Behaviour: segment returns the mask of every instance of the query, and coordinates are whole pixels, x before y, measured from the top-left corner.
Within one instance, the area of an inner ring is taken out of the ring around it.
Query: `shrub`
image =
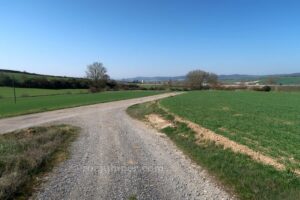
[[[267,92],[271,91],[271,87],[269,86],[263,86],[262,91],[266,91]]]
[[[91,93],[96,93],[101,91],[99,88],[95,87],[90,87],[89,90]]]
[[[253,87],[252,89],[255,91],[262,91],[267,92],[271,91],[271,87],[269,86],[264,86],[262,87]]]
[[[180,88],[171,88],[171,91],[182,91],[182,89]]]
[[[25,93],[20,95],[22,97],[29,97],[31,96]]]

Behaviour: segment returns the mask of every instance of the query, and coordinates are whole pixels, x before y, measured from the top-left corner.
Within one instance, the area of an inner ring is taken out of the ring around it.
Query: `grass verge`
[[[204,167],[220,181],[224,185],[230,190],[233,190],[238,197],[242,199],[300,199],[300,178],[289,171],[278,171],[272,167],[264,165],[253,160],[249,156],[231,151],[215,144],[214,142],[208,141],[197,141],[195,137],[195,133],[183,123],[175,122],[173,116],[159,108],[155,102],[140,104],[129,107],[127,113],[133,117],[142,120],[146,120],[145,116],[153,113],[158,114],[166,119],[171,120],[176,127],[168,127],[161,130],[163,132],[186,154],[193,160],[200,165]]]
[[[75,94],[81,94],[90,92],[87,90],[89,89],[49,89],[29,88],[15,88],[17,98],[28,97],[32,97],[56,95]],[[4,98],[13,98],[14,96],[14,89],[11,87],[0,87],[0,95]]]
[[[78,128],[65,125],[56,125],[58,126],[38,127],[30,128],[18,131],[0,135],[0,199],[26,199],[31,196],[34,189],[41,181],[40,177],[45,173],[50,171],[54,166],[68,157],[68,147],[78,134]]]

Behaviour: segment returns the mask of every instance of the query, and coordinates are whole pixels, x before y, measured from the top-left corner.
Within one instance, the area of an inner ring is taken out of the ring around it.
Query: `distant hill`
[[[13,70],[0,69],[0,86],[12,86],[13,84],[17,87],[30,88],[36,88],[59,89],[84,89],[89,87],[89,80],[83,78],[79,78],[60,76],[46,75],[19,71]]]
[[[293,73],[291,74],[285,74],[265,75],[250,75],[238,74],[224,75],[220,75],[218,76],[220,81],[226,83],[232,83],[244,81],[258,81],[263,84],[271,77],[276,81],[276,84],[290,85],[293,84],[300,84],[300,73]],[[156,76],[154,77],[138,77],[122,79],[123,81],[127,81],[131,82],[134,81],[155,82],[161,82],[171,80],[176,81],[180,81],[185,80],[185,76],[176,76],[172,77],[168,76]]]
[[[74,77],[58,76],[52,75],[48,75],[33,73],[28,72],[24,71],[10,70],[4,69],[0,69],[0,74],[4,75],[13,76],[17,79],[23,77],[36,77],[51,78],[49,79],[53,78],[60,79],[72,78]],[[77,79],[79,78],[74,78]]]
[[[130,81],[128,82],[136,81],[153,82],[162,81],[166,81],[171,80],[180,81],[185,79],[185,76],[177,76],[173,77],[163,76],[158,76],[154,77],[142,77],[126,78],[121,80],[124,81]]]

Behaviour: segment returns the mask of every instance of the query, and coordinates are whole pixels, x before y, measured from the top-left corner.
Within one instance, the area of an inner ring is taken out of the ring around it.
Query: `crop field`
[[[292,85],[300,85],[300,77],[298,76],[274,76],[273,78],[275,82],[273,83],[276,85],[287,85],[285,86]],[[264,84],[269,85],[270,83],[268,82],[269,78],[268,76],[264,77],[250,77],[243,79],[225,79],[220,81],[226,84],[234,84],[235,82],[248,81],[259,81],[260,84]]]
[[[300,176],[299,172],[300,166],[300,100],[300,93],[284,92],[273,92],[235,91],[195,91],[176,96],[163,99],[158,102],[152,102],[130,106],[127,111],[132,117],[145,121],[150,122],[148,116],[151,114],[158,115],[174,125],[159,130],[165,134],[188,156],[202,167],[206,169],[230,191],[237,195],[241,199],[300,199]],[[241,151],[233,151],[234,147],[230,148],[224,148],[225,146],[218,144],[216,140],[205,139],[199,140],[199,135],[203,133],[197,132],[185,123],[178,121],[174,114],[213,131],[219,135],[223,136],[237,144],[242,144],[258,153],[266,156],[274,160],[285,168],[278,169],[260,160],[256,160]]]
[[[205,92],[192,92],[181,95],[175,97],[162,100],[161,104],[172,112],[213,131],[228,138],[274,158],[278,161],[284,164],[289,168],[293,168],[300,169],[300,93],[288,93],[272,92],[268,93],[252,92],[203,91]]]
[[[17,103],[15,105],[12,98],[4,98],[0,99],[0,118],[19,115],[58,109],[77,106],[93,104],[126,99],[135,98],[153,95],[158,94],[163,92],[153,91],[116,91],[112,92],[105,92],[90,94],[92,93],[84,94],[69,94],[46,96],[33,97],[19,98],[17,99]]]
[[[51,95],[70,94],[75,94],[86,93],[89,91],[86,89],[47,89],[29,88],[16,88],[16,96],[18,97],[22,97],[41,96]],[[12,87],[0,87],[0,98],[9,98],[14,96],[14,92]]]
[[[300,77],[280,77],[276,79],[275,80],[277,84],[288,85],[299,85],[300,83]]]

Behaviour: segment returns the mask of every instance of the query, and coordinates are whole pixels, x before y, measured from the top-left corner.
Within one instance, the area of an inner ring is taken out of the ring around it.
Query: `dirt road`
[[[74,108],[29,115],[0,120],[0,133],[27,127],[40,125],[46,123],[66,123],[82,127],[82,132],[77,141],[73,143],[71,150],[71,158],[54,169],[35,196],[38,199],[136,199],[231,199],[230,195],[217,185],[213,179],[200,167],[195,165],[178,150],[168,138],[140,122],[130,118],[125,111],[128,106],[139,103],[166,97],[175,94],[164,94],[155,96],[141,98]]]

